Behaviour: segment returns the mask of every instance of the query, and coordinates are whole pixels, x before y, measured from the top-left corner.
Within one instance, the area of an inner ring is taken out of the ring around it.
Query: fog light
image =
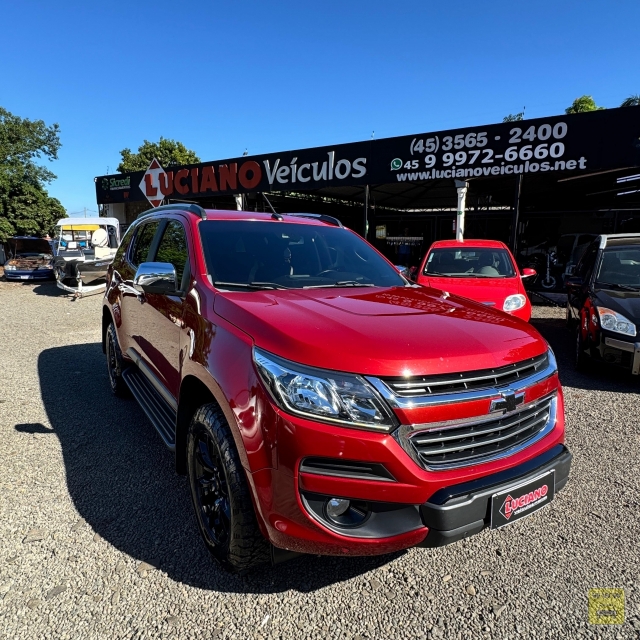
[[[346,513],[350,506],[350,500],[338,498],[332,498],[327,502],[326,509],[326,513],[329,518],[334,521],[341,516]]]

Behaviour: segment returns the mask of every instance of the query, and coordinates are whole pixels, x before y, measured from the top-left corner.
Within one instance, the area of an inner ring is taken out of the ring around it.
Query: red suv
[[[244,572],[264,562],[285,559],[291,552],[342,555],[382,554],[413,546],[438,546],[515,521],[549,502],[568,479],[571,455],[565,447],[563,398],[553,352],[533,327],[483,305],[409,282],[374,248],[335,219],[324,215],[207,211],[193,204],[158,207],[140,217],[129,229],[110,268],[103,309],[102,332],[111,388],[116,395],[132,394],[175,456],[177,473],[188,474],[195,513],[204,541],[215,558],[227,569]]]

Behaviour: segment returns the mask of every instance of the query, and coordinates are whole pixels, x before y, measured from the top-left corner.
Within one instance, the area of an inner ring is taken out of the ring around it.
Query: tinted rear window
[[[131,261],[134,266],[138,266],[142,263],[146,261],[154,237],[159,223],[160,222],[156,221],[143,224],[138,230],[135,237],[133,247],[131,254]]]

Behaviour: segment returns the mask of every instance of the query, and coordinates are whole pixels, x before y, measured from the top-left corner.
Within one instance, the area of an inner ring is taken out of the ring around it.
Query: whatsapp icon
[[[402,161],[400,158],[396,158],[392,160],[391,165],[391,170],[397,170],[401,168],[402,166]]]

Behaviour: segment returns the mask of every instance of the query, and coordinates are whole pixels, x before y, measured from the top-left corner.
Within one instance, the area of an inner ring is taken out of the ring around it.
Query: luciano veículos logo
[[[544,485],[534,491],[532,491],[524,494],[514,499],[510,494],[506,497],[503,504],[499,510],[505,519],[509,520],[513,514],[517,514],[523,509],[527,510],[537,504],[547,499],[548,485]]]

